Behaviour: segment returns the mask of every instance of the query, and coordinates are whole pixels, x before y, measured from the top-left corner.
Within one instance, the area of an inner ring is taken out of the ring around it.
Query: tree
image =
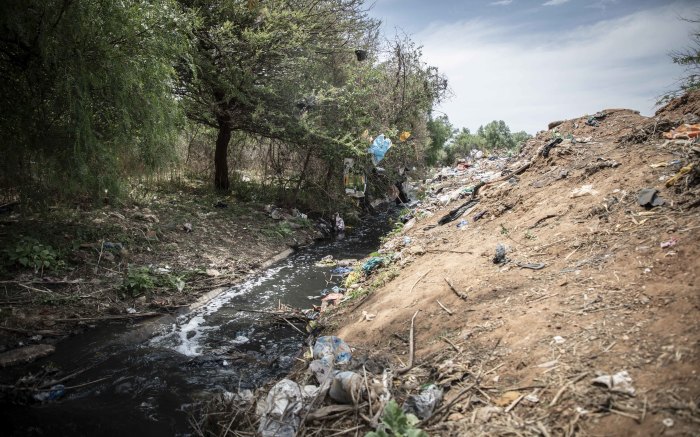
[[[184,76],[183,91],[188,115],[192,120],[212,127],[218,130],[215,154],[215,188],[228,191],[230,185],[228,175],[228,148],[232,133],[238,131],[295,144],[308,144],[320,142],[323,138],[303,115],[316,107],[317,103],[309,78],[318,78],[315,69],[322,65],[333,65],[336,58],[354,54],[353,45],[375,25],[366,18],[361,8],[362,0],[302,0],[291,2],[282,0],[256,1],[238,1],[180,0],[187,10],[197,14],[198,21],[193,33],[195,37],[193,58],[195,76]],[[331,81],[315,83],[317,93],[323,95],[326,90],[332,94],[333,82],[343,81],[335,76]]]
[[[426,155],[425,160],[428,165],[435,165],[440,157],[440,153],[444,150],[447,143],[453,136],[454,132],[454,128],[450,122],[447,115],[442,115],[434,119],[431,114],[427,123],[427,127],[430,138],[430,142],[426,150]]]
[[[5,188],[16,187],[25,196],[50,193],[59,196],[116,193],[124,176],[158,168],[173,156],[172,149],[179,122],[179,106],[172,93],[175,76],[173,65],[187,50],[186,34],[188,21],[172,0],[121,0],[6,0],[0,3],[0,90],[0,130],[3,134],[0,152],[3,156],[1,183]]]
[[[503,120],[495,120],[484,126],[480,126],[478,130],[478,135],[484,139],[486,148],[491,149],[509,149],[515,147],[515,142],[508,127]]]
[[[700,27],[691,33],[690,46],[684,50],[678,50],[671,53],[671,58],[673,63],[685,67],[685,73],[684,77],[680,79],[678,88],[662,96],[657,103],[659,105],[667,102],[671,99],[688,92],[700,89]],[[700,24],[700,18],[694,19],[685,19],[685,21],[696,24]]]

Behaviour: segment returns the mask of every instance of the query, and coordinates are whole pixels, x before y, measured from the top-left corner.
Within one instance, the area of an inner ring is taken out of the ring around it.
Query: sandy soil
[[[415,311],[416,368],[398,379],[397,395],[415,393],[420,384],[438,381],[446,388],[447,402],[464,388],[472,386],[443,417],[423,424],[430,435],[697,435],[700,431],[699,401],[700,281],[700,226],[698,178],[692,183],[693,173],[670,188],[664,184],[682,166],[700,160],[699,148],[686,141],[664,141],[652,127],[680,123],[684,115],[698,110],[699,94],[687,101],[673,102],[652,120],[629,110],[606,110],[597,127],[587,125],[588,116],[566,121],[550,131],[540,132],[508,167],[513,169],[532,159],[532,166],[512,180],[486,186],[479,193],[480,203],[467,215],[449,224],[433,227],[440,217],[464,201],[458,199],[386,243],[383,249],[397,260],[389,268],[395,277],[365,298],[340,308],[331,320],[339,335],[361,353],[392,355],[397,368],[407,361],[409,325]],[[623,371],[630,374],[634,395],[591,384],[597,375],[610,375]],[[638,194],[644,188],[655,188],[666,204],[652,209],[638,205]],[[455,176],[430,186],[456,189],[476,182]],[[555,146],[546,159],[537,153],[556,133],[569,140]],[[492,262],[498,244],[506,245],[508,262],[502,265]],[[541,271],[518,267],[528,263],[544,263]],[[447,284],[446,277],[467,298],[461,299]],[[575,191],[589,185],[588,193],[577,198]],[[478,222],[471,220],[479,211],[488,211]],[[462,218],[469,221],[467,227],[456,228]],[[406,235],[412,242],[402,248]],[[681,164],[665,165],[679,159]]]

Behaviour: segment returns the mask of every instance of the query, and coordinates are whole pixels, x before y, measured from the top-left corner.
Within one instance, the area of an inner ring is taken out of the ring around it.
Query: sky
[[[574,118],[609,108],[628,108],[638,110],[645,116],[653,115],[658,97],[673,87],[683,75],[683,69],[671,62],[669,52],[690,46],[690,32],[699,25],[682,21],[681,17],[695,18],[700,14],[700,2],[693,0],[656,1],[652,0],[375,0],[369,15],[382,21],[384,35],[391,39],[397,32],[408,34],[423,50],[424,60],[447,76],[453,96],[437,108],[436,115],[446,113],[456,128],[467,127],[472,131],[493,120],[504,120],[514,132],[523,130],[531,134],[544,130],[551,121]]]

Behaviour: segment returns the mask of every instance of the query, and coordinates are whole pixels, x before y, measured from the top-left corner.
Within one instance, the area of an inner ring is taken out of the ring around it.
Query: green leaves
[[[65,264],[59,257],[58,253],[52,246],[43,244],[34,238],[26,237],[22,237],[15,245],[3,250],[3,254],[6,259],[6,264],[19,266],[21,267],[34,269],[35,273],[39,273],[43,274],[44,270],[50,270],[55,271],[63,267]]]
[[[405,414],[398,405],[395,400],[391,399],[387,404],[384,410],[382,418],[382,424],[377,431],[367,433],[364,437],[428,437],[428,433],[414,427],[419,421],[417,417],[411,414]]]

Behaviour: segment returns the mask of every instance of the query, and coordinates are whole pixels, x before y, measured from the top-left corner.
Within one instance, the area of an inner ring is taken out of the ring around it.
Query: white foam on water
[[[234,298],[245,294],[269,280],[282,269],[290,265],[286,263],[280,266],[269,269],[257,276],[235,287],[229,289],[212,299],[205,305],[190,313],[181,316],[164,332],[152,338],[148,343],[152,346],[168,347],[186,356],[200,356],[203,352],[202,340],[206,338],[208,332],[219,330],[219,326],[206,326],[207,317],[215,313]]]

